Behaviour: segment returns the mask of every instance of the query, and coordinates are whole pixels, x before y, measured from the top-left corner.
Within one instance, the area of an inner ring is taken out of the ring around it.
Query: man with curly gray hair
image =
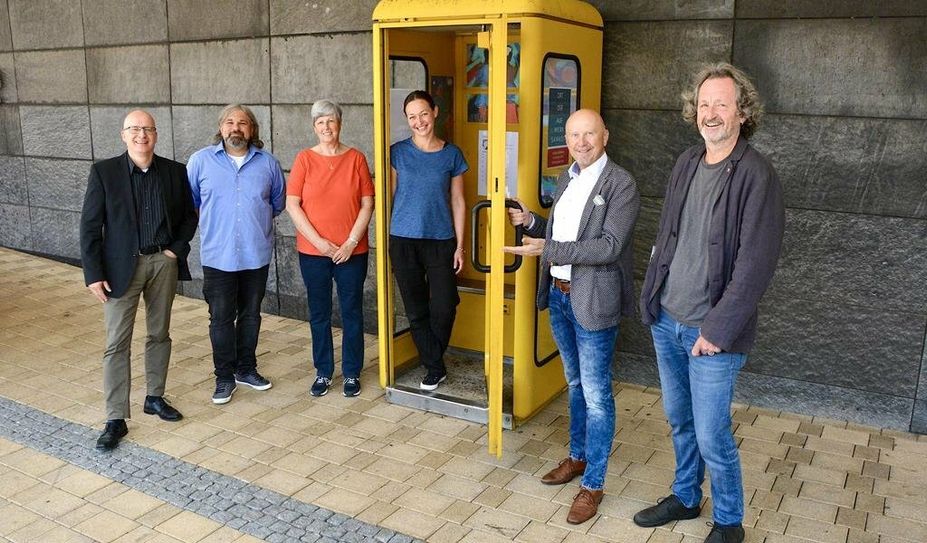
[[[744,496],[739,456],[731,430],[731,406],[736,378],[755,341],[758,304],[771,280],[778,259],[784,228],[784,207],[781,186],[772,165],[746,141],[756,130],[762,111],[756,89],[744,73],[730,64],[718,63],[701,69],[683,95],[683,118],[698,130],[704,141],[688,149],[678,159],[668,182],[661,219],[642,291],[640,306],[644,323],[650,325],[658,363],[665,412],[671,427],[676,464],[672,494],[636,514],[633,521],[643,527],[659,526],[675,520],[695,518],[700,514],[705,467],[710,471],[713,525],[705,543],[739,543],[743,541]]]

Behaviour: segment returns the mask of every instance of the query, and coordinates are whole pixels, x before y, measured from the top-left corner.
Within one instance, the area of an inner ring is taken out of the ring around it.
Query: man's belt
[[[139,254],[144,255],[150,255],[159,253],[168,248],[168,245],[155,245],[153,246],[146,247],[139,250]]]
[[[571,282],[567,280],[557,279],[559,278],[553,278],[553,283],[554,287],[561,291],[564,294],[569,294],[570,292]]]

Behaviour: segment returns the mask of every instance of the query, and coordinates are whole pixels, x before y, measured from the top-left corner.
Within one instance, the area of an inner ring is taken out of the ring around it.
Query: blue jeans
[[[551,287],[549,298],[550,323],[563,363],[565,377],[568,385],[570,413],[570,457],[575,460],[585,460],[587,464],[581,484],[591,490],[600,490],[604,487],[606,471],[615,431],[615,407],[612,385],[612,360],[619,326],[594,331],[583,328],[577,321],[572,309],[569,295]]]
[[[243,374],[256,370],[256,352],[261,322],[260,308],[265,294],[269,270],[269,264],[257,269],[228,272],[209,267],[203,266],[204,277],[203,293],[209,307],[210,321],[209,330],[216,376],[217,381],[234,381],[234,374]]]
[[[673,492],[686,507],[694,507],[700,503],[702,496],[701,485],[703,481],[706,463],[710,473],[714,523],[722,525],[739,525],[743,520],[744,501],[740,459],[731,429],[731,406],[736,378],[746,361],[746,354],[722,352],[712,356],[692,356],[691,350],[700,333],[698,328],[689,327],[675,320],[663,310],[657,321],[651,328],[657,358],[665,412],[671,428],[676,464]]]
[[[332,334],[332,293],[333,279],[336,284],[343,329],[342,348],[342,372],[344,377],[358,378],[362,369],[364,350],[363,323],[363,302],[364,284],[367,273],[368,253],[353,255],[346,262],[336,265],[329,257],[299,254],[300,269],[307,293],[313,360],[317,376],[331,378],[334,372],[334,352]]]

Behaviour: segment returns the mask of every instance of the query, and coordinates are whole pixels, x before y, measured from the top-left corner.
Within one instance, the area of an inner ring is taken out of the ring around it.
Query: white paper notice
[[[518,165],[518,132],[506,132],[506,197],[509,198],[517,196]],[[478,195],[488,195],[487,184],[488,143],[488,132],[485,130],[480,130],[478,134],[478,150],[479,154],[478,179]]]

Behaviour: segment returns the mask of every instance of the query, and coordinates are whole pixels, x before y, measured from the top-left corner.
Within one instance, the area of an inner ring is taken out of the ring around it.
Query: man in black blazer
[[[81,254],[86,286],[103,305],[106,334],[103,369],[107,424],[96,445],[101,450],[113,449],[128,432],[125,419],[130,417],[129,392],[131,387],[130,348],[134,324],[140,295],[145,299],[147,333],[145,355],[147,390],[143,411],[169,421],[179,421],[183,416],[163,399],[171,348],[169,329],[171,309],[178,279],[191,279],[186,260],[197,225],[197,220],[184,164],[154,155],[157,133],[155,119],[146,111],[134,110],[125,117],[121,134],[127,153],[96,163],[91,169],[84,201],[80,227]]]

